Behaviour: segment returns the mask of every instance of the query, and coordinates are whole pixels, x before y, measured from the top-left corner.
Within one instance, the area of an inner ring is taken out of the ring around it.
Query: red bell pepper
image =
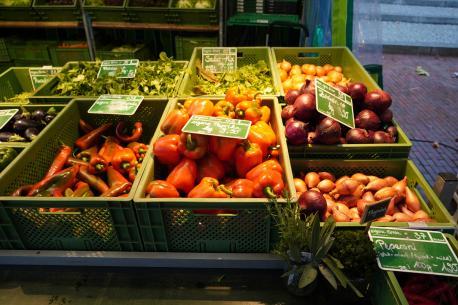
[[[233,160],[235,151],[238,145],[242,141],[239,139],[211,136],[209,143],[209,148],[210,152],[214,154],[222,161],[228,161]]]
[[[275,198],[283,193],[284,185],[282,174],[277,171],[269,169],[264,169],[261,173],[252,180],[254,184],[253,196],[259,198],[265,197],[270,198]]]
[[[138,163],[134,153],[130,148],[123,148],[115,153],[112,160],[112,165],[114,169],[122,173],[127,173],[128,171],[131,167],[135,167]]]
[[[44,177],[45,178],[47,178],[54,175],[58,172],[61,171],[67,162],[72,153],[72,149],[71,147],[66,145],[62,145],[60,148],[58,153],[48,170]]]
[[[133,150],[137,159],[138,162],[142,162],[143,161],[145,156],[148,149],[148,147],[146,144],[137,142],[132,142],[128,144],[127,147]]]
[[[168,134],[170,135],[165,135],[161,137],[156,140],[153,146],[153,153],[160,163],[167,165],[175,165],[179,163],[181,158],[180,153],[178,149],[178,145],[180,141],[180,136],[176,134]]]
[[[198,174],[197,181],[198,183],[202,178],[207,177],[211,177],[219,180],[223,178],[225,175],[225,167],[222,161],[219,160],[215,155],[211,154],[207,154],[205,157],[197,161]]]
[[[254,143],[250,143],[249,141],[245,141],[236,149],[235,156],[235,163],[237,174],[241,177],[245,177],[248,171],[249,171],[258,164],[262,163],[263,159],[263,154],[258,144]]]
[[[231,197],[236,198],[252,198],[253,196],[254,184],[251,180],[245,179],[236,179],[224,185],[232,192],[232,193]]]
[[[143,131],[143,126],[142,122],[136,122],[133,124],[133,128],[129,129],[126,122],[121,121],[117,124],[116,129],[116,137],[121,141],[126,143],[138,141],[142,135]]]
[[[181,134],[181,131],[189,119],[189,116],[187,110],[183,108],[182,104],[178,104],[178,108],[173,110],[169,113],[164,121],[161,125],[161,131],[165,134]]]
[[[257,176],[265,170],[267,169],[276,171],[280,173],[281,174],[283,174],[283,170],[279,162],[275,159],[270,159],[258,165],[252,169],[246,174],[246,178],[253,181]]]
[[[190,117],[193,115],[197,115],[212,116],[214,108],[213,104],[210,100],[206,99],[193,99],[188,108],[188,113]]]
[[[107,137],[103,145],[99,151],[98,154],[102,157],[109,163],[111,163],[114,155],[115,155],[115,153],[123,148],[120,144],[119,146],[119,141],[114,137],[108,136],[110,137]]]
[[[149,198],[176,198],[181,196],[175,187],[175,186],[168,182],[163,180],[154,180],[149,183],[146,189],[146,197]]]
[[[203,157],[206,153],[208,149],[208,137],[203,135],[184,133],[182,133],[180,137],[180,142],[178,145],[178,149],[182,155],[188,158],[193,159],[199,159]]]
[[[196,162],[192,159],[187,158],[183,158],[180,163],[177,164],[169,174],[166,180],[169,183],[175,186],[176,189],[185,193],[187,193],[194,187],[197,175],[197,167]]]
[[[228,198],[230,191],[224,188],[224,186],[219,184],[218,180],[210,177],[204,177],[199,184],[194,187],[188,194],[188,198]]]
[[[109,130],[112,126],[112,124],[111,123],[107,123],[102,125],[79,138],[75,141],[75,146],[82,150],[84,150],[88,148],[97,144],[103,134]]]

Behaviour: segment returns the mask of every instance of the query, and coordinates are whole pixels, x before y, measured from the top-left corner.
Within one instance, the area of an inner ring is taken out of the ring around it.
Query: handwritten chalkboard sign
[[[389,205],[390,200],[391,202],[391,196],[390,198],[384,199],[374,203],[366,205],[360,222],[362,224],[373,221],[384,216],[385,216],[387,210]]]
[[[444,235],[440,232],[420,230],[416,230],[380,227],[371,227],[369,230],[369,236],[373,244],[377,257],[379,267],[384,270],[430,274],[458,277],[458,260],[457,256],[453,251]]]
[[[102,61],[100,68],[98,72],[97,78],[102,78],[107,76],[111,77],[122,78],[135,78],[137,68],[139,64],[139,59],[126,59],[124,60],[106,60]]]
[[[237,68],[237,48],[211,47],[206,48],[202,48],[202,64],[204,69],[213,73],[222,73],[235,71]]]
[[[143,96],[129,95],[101,95],[93,104],[88,111],[88,113],[95,114],[125,115],[133,115],[137,110],[144,98]]]
[[[193,115],[182,129],[182,132],[199,134],[232,138],[243,139],[247,139],[251,124],[251,121],[245,120],[232,119],[228,119],[220,117],[215,117],[199,115]]]

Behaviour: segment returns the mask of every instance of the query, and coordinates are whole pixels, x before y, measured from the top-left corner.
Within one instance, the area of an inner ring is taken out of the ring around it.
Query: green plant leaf
[[[332,239],[328,240],[326,244],[322,244],[318,250],[315,256],[315,260],[318,262],[322,262],[321,261],[328,253],[330,249],[331,249],[334,242],[334,241],[333,237]]]
[[[348,284],[349,286],[355,293],[359,298],[363,298],[365,296],[350,282],[352,281],[348,281]]]
[[[336,222],[334,221],[333,217],[328,217],[325,222],[322,229],[321,228],[320,239],[320,244],[322,244],[327,243],[330,238],[331,238],[336,226]]]
[[[312,219],[310,235],[309,243],[310,251],[311,252],[313,257],[315,257],[315,256],[320,245],[319,246],[320,238],[320,220],[317,214],[314,214]]]
[[[343,269],[344,267],[344,266],[339,259],[335,258],[334,256],[328,255],[328,257],[332,259],[337,267],[340,269]]]
[[[341,285],[345,288],[347,287],[348,280],[344,273],[338,268],[337,267],[331,259],[327,257],[324,257],[322,261],[331,271],[337,279]]]
[[[318,272],[312,264],[307,264],[307,266],[306,264],[303,272],[302,272],[298,285],[299,288],[303,288],[307,286],[313,282],[316,279]]]
[[[319,270],[321,274],[322,274],[335,290],[337,290],[337,282],[335,277],[333,274],[324,264],[320,264],[319,266]]]

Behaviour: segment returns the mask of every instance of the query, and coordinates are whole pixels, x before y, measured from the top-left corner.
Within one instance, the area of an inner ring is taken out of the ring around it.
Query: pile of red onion
[[[368,92],[366,86],[361,83],[352,83],[345,87],[338,85],[333,85],[339,90],[351,96],[353,101],[353,105],[355,116],[355,128],[350,129],[336,121],[317,112],[315,98],[315,89],[314,82],[308,80],[300,90],[289,90],[284,99],[288,105],[284,107],[281,114],[285,124],[285,133],[289,144],[293,145],[314,144],[324,144],[328,145],[343,144],[397,143],[397,130],[393,123],[393,113],[389,108],[392,103],[391,96],[385,91],[378,89]]]

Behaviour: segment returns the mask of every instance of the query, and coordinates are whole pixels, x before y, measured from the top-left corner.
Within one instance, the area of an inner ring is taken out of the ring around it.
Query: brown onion
[[[356,180],[365,185],[369,183],[370,180],[369,180],[368,176],[362,173],[356,173],[351,176],[352,179]]]
[[[389,215],[385,215],[385,216],[378,219],[377,218],[377,222],[390,222],[394,221],[394,218],[393,217]]]
[[[346,222],[350,221],[349,213],[350,213],[349,209],[345,204],[337,203],[336,203],[332,209],[333,218],[334,218],[336,222]]]
[[[393,197],[397,195],[397,194],[396,190],[391,187],[383,187],[383,188],[376,192],[374,195],[375,200],[378,201],[387,198]]]
[[[362,184],[360,184],[353,193],[352,195],[353,195],[358,198],[361,198],[364,192],[364,190],[365,186]]]
[[[388,186],[392,186],[399,181],[396,178],[392,176],[388,176],[384,178],[383,179],[387,182]]]
[[[316,140],[320,143],[329,145],[336,144],[340,143],[341,129],[340,124],[336,121],[326,116],[316,127]]]
[[[368,202],[374,202],[376,201],[372,193],[373,192],[368,191],[363,194],[362,199]]]
[[[315,172],[309,172],[305,175],[304,179],[305,183],[306,184],[308,188],[313,188],[317,186],[320,181],[319,175]]]
[[[350,207],[355,207],[357,203],[358,199],[356,196],[352,195],[342,195],[340,196],[339,197],[338,202],[343,203],[347,206]]]
[[[406,175],[403,179],[395,183],[392,187],[396,190],[398,195],[403,196],[405,196],[406,189],[407,183],[407,178]]]
[[[353,194],[360,184],[360,182],[350,178],[346,179],[338,182],[336,182],[336,187],[333,193],[341,195],[349,195]]]
[[[405,202],[410,211],[416,212],[420,210],[421,209],[421,205],[419,200],[415,193],[412,191],[411,191],[409,187],[406,187],[406,197]]]
[[[426,222],[431,220],[428,214],[424,211],[422,210],[418,210],[420,211],[415,212],[412,217],[414,221],[426,221]]]
[[[363,128],[361,129],[371,130],[375,131],[380,129],[381,127],[381,122],[379,118],[376,113],[370,110],[366,109],[361,111],[360,111],[355,118],[355,124],[357,128]]]
[[[335,177],[332,173],[326,172],[318,172],[318,174],[321,180],[328,179],[332,181],[333,182],[335,182]]]
[[[360,219],[360,215],[358,209],[355,207],[354,207],[349,210],[349,215],[351,219]]]
[[[324,216],[327,209],[327,204],[325,199],[321,193],[313,191],[307,191],[302,193],[298,201],[300,207],[307,216],[314,213],[319,213],[320,219],[324,219]]]
[[[305,192],[307,189],[305,182],[302,179],[296,178],[293,179],[294,183],[296,192]]]
[[[342,181],[350,178],[350,177],[346,175],[344,176],[343,176],[338,179],[336,179],[338,180],[334,182],[337,184],[342,182]]]
[[[412,218],[405,214],[401,212],[396,212],[398,213],[394,213],[393,216],[395,222],[409,222],[413,219]]]
[[[365,96],[364,102],[365,106],[369,109],[378,112],[376,113],[381,113],[390,107],[392,102],[391,96],[386,92],[380,89],[375,89],[375,90],[368,92]]]
[[[372,140],[367,131],[367,130],[360,128],[351,128],[346,134],[346,135],[345,139],[348,144],[365,144],[370,143],[373,141]]]
[[[370,202],[365,201],[367,200],[360,199],[358,200],[357,201],[356,206],[358,210],[358,212],[362,215],[366,206],[370,204]]]
[[[370,182],[369,182],[365,188],[366,191],[378,191],[384,187],[386,187],[388,186],[387,182],[383,179],[377,178],[377,179]]]
[[[317,187],[321,192],[326,193],[327,193],[334,189],[335,185],[334,182],[328,179],[324,179],[318,183]]]

